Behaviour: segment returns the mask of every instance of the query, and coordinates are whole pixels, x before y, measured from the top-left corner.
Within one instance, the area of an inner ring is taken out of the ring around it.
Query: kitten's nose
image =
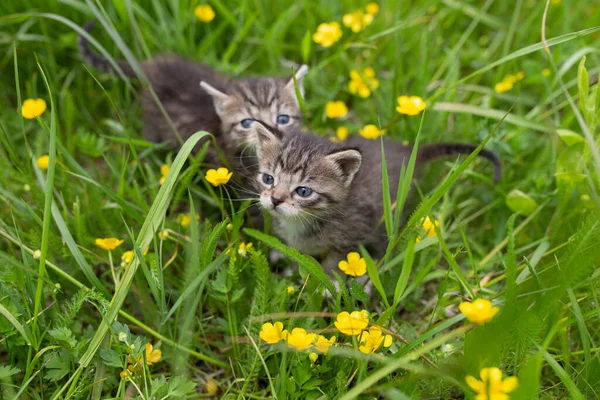
[[[271,199],[274,208],[275,208],[280,204],[284,202],[284,200],[285,199],[274,196],[272,196]]]

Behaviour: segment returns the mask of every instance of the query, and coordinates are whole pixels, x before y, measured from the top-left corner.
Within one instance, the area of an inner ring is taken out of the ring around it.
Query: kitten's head
[[[334,144],[327,140],[307,133],[291,132],[284,135],[276,129],[268,128],[256,120],[252,127],[259,142],[257,149],[259,164],[259,170],[255,180],[255,187],[260,193],[260,200],[263,207],[273,214],[284,217],[313,216],[326,215],[335,210],[347,197],[354,177],[361,165],[362,156],[359,150]]]
[[[264,77],[260,78],[251,78],[234,81],[227,87],[227,94],[214,88],[205,82],[200,83],[201,87],[212,97],[216,111],[221,120],[222,132],[238,146],[255,148],[259,143],[252,127],[254,120],[261,120],[285,133],[300,128],[302,120],[301,112],[296,93],[293,77],[285,79]],[[302,65],[295,73],[296,79],[300,93],[304,96],[303,79],[308,69],[307,65]]]

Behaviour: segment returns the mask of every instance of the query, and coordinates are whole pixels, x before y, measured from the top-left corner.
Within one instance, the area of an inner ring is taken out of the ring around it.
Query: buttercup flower
[[[233,173],[226,168],[222,167],[215,170],[216,169],[211,169],[206,172],[205,179],[215,187],[226,184],[230,179]]]
[[[169,233],[166,229],[164,230],[157,233],[159,234],[157,234],[159,238],[160,239],[164,241],[169,237]]]
[[[116,238],[106,238],[102,239],[98,237],[95,241],[95,245],[105,250],[111,251],[120,246],[124,241],[125,240],[120,240]]]
[[[159,181],[159,182],[161,186],[164,182],[170,170],[170,169],[169,165],[165,164],[163,164],[160,168],[161,177]]]
[[[357,94],[361,97],[366,98],[370,96],[371,92],[379,87],[379,81],[375,77],[375,72],[372,68],[368,67],[363,70],[362,75],[356,70],[352,70],[350,73],[350,77],[351,79],[348,85],[349,91],[353,94]]]
[[[423,219],[423,220],[421,225],[422,229],[425,233],[426,237],[432,237],[436,236],[435,228],[439,228],[440,224],[438,220],[431,221],[431,220],[428,216]],[[420,242],[422,239],[421,235],[420,235],[416,237],[416,242]]]
[[[153,349],[153,345],[147,342],[145,348],[147,364],[150,365],[157,363],[162,360],[162,354],[161,350],[157,349]]]
[[[309,355],[309,359],[310,359],[312,363],[315,363],[318,358],[318,354],[313,352],[312,351]]]
[[[290,347],[294,348],[299,351],[304,350],[308,348],[312,345],[316,338],[316,334],[312,333],[307,333],[305,329],[301,328],[295,328],[289,334],[285,340]]]
[[[238,249],[238,255],[239,253],[242,257],[246,257],[247,253],[247,250],[251,248],[253,245],[252,241],[247,243],[241,242]]]
[[[366,263],[365,259],[361,257],[359,253],[355,252],[350,252],[347,256],[347,261],[343,260],[338,263],[338,268],[348,275],[357,277],[366,274]]]
[[[502,377],[502,372],[499,368],[493,367],[491,368],[485,368],[481,369],[480,374],[481,381],[472,376],[466,376],[465,381],[477,394],[476,399],[479,400],[509,400],[509,394],[517,388],[518,384],[518,377],[508,377],[503,380]]]
[[[205,387],[208,394],[212,396],[216,395],[218,392],[219,388],[215,380],[209,378],[206,383]]]
[[[542,70],[542,75],[545,77],[549,77],[551,73],[550,69],[546,68]]]
[[[466,317],[469,321],[477,324],[482,325],[490,321],[496,315],[499,310],[499,308],[491,305],[493,304],[487,299],[477,299],[472,302],[464,302],[459,305],[459,309]]]
[[[180,218],[179,222],[182,227],[186,227],[190,225],[191,221],[191,216],[186,214],[185,215],[181,215]],[[195,219],[197,223],[199,220],[199,215],[195,215]]]
[[[344,117],[348,113],[348,109],[346,105],[343,101],[331,101],[326,104],[326,113],[327,117],[332,119]]]
[[[121,267],[125,269],[128,267],[131,262],[133,258],[134,252],[133,250],[129,250],[124,252],[121,257]],[[149,249],[148,247],[143,253],[144,256],[148,253]]]
[[[522,80],[525,76],[523,72],[519,72],[513,75],[506,75],[501,82],[497,83],[494,88],[497,93],[503,93],[510,90],[514,87],[514,84],[518,81]]]
[[[416,115],[425,109],[427,103],[423,101],[422,97],[416,96],[399,96],[397,100],[399,105],[396,108],[397,112],[407,115]]]
[[[41,155],[36,161],[37,166],[41,169],[45,169],[44,170],[48,169],[49,161],[49,156],[47,155]]]
[[[201,21],[207,23],[213,20],[215,16],[215,13],[211,6],[206,4],[202,4],[204,5],[199,5],[195,7],[194,12],[195,16]]]
[[[346,140],[347,137],[349,132],[348,128],[343,126],[341,126],[336,129],[336,136],[337,140],[342,141]]]
[[[371,2],[367,4],[365,9],[368,14],[373,15],[377,14],[379,11],[379,7],[378,3],[375,2]]]
[[[374,16],[373,14],[366,13],[362,10],[358,10],[352,13],[345,14],[342,19],[343,25],[351,29],[355,33],[359,32],[363,30],[372,23]]]
[[[333,346],[337,339],[337,337],[336,336],[332,336],[329,340],[324,336],[322,335],[318,335],[315,344],[314,342],[315,349],[319,352],[323,354],[327,354],[329,350],[330,347]]]
[[[277,343],[284,338],[282,334],[283,330],[283,324],[280,322],[276,322],[273,324],[269,322],[264,324],[263,324],[259,335],[262,340],[269,344],[273,344]]]
[[[367,326],[369,322],[368,312],[365,310],[360,311],[353,311],[351,314],[345,311],[338,314],[335,323],[334,323],[336,327],[341,333],[354,336],[360,334]]]
[[[359,134],[365,138],[368,139],[375,139],[384,134],[385,134],[385,130],[380,130],[377,126],[372,124],[368,124],[361,129],[359,130]]]
[[[295,290],[293,286],[288,286],[287,289],[287,293],[289,294],[293,294]]]
[[[342,31],[339,23],[334,21],[329,23],[322,23],[317,27],[317,31],[312,36],[314,42],[320,44],[321,46],[326,48],[331,46],[335,43],[340,39],[342,35]]]
[[[126,379],[128,377],[132,376],[132,372],[131,372],[127,369],[124,370],[119,373],[121,379]]]
[[[367,331],[362,332],[359,338],[359,350],[366,354],[374,353],[383,344],[384,347],[390,347],[393,339],[390,335],[383,335],[381,328],[374,326]]]
[[[46,102],[43,99],[40,98],[36,99],[28,99],[23,102],[21,109],[22,116],[27,119],[34,119],[39,116],[42,115],[47,108]]]

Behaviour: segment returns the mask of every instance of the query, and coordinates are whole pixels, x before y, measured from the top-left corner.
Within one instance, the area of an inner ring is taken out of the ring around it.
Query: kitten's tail
[[[100,55],[93,51],[88,40],[82,36],[78,36],[78,47],[84,61],[98,70],[107,73],[115,73],[116,71],[107,58]],[[133,70],[125,60],[116,60],[116,62],[126,76],[132,78],[136,77],[136,76]],[[96,21],[89,21],[83,28],[89,34],[96,24]]]
[[[419,146],[417,157],[418,162],[424,162],[436,159],[443,156],[458,154],[471,154],[477,147],[476,145],[457,143],[434,143],[436,144],[431,144]],[[494,165],[494,183],[497,183],[500,179],[502,171],[502,163],[498,156],[493,152],[483,149],[478,153],[478,155],[487,159]]]

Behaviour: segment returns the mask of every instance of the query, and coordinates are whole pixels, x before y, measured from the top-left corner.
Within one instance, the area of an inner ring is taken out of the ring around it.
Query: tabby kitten
[[[243,163],[244,151],[247,147],[251,150],[258,142],[251,127],[254,119],[258,119],[276,127],[283,132],[300,129],[302,118],[293,78],[262,77],[237,79],[228,78],[201,64],[173,56],[164,56],[141,62],[141,68],[184,141],[197,131],[204,130],[214,134],[219,147],[225,154],[234,167],[253,164],[252,160]],[[170,126],[160,111],[148,90],[143,89],[141,99],[144,117],[144,136],[149,140],[155,142],[165,142],[175,148],[179,143]],[[81,54],[85,61],[102,72],[115,72],[107,59],[93,52],[87,40],[83,37],[79,37],[78,42]],[[303,80],[308,68],[303,64],[295,73],[299,91],[304,95]],[[136,78],[135,73],[125,60],[118,60],[118,64],[127,77]],[[89,32],[96,22],[86,24],[85,29]]]
[[[272,215],[274,232],[289,245],[304,253],[315,255],[328,254],[322,266],[330,270],[351,251],[357,251],[360,245],[365,245],[375,257],[382,257],[387,244],[387,236],[383,226],[378,228],[383,212],[380,142],[354,137],[341,144],[335,144],[326,139],[306,133],[294,132],[283,135],[277,130],[263,125],[258,122],[254,125],[259,142],[258,150],[259,168],[254,184],[260,195],[260,204]],[[385,148],[391,193],[397,193],[397,178],[404,162],[408,163],[412,148],[386,139]],[[446,154],[470,153],[477,147],[465,144],[445,143],[419,146],[416,165]],[[496,177],[500,176],[501,163],[494,153],[483,150],[479,154],[494,163]]]

